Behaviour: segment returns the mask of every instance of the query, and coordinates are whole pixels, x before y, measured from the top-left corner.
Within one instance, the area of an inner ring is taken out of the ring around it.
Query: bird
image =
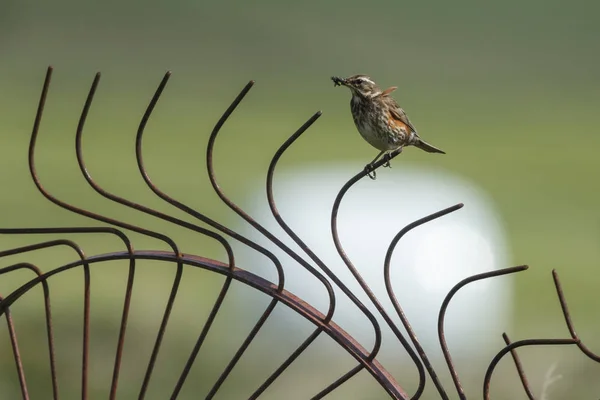
[[[333,76],[331,78],[335,86],[344,86],[350,89],[352,96],[350,104],[352,116],[356,127],[360,134],[367,142],[380,151],[376,158],[365,167],[369,177],[375,179],[374,164],[383,154],[387,161],[383,166],[390,167],[389,159],[392,152],[401,152],[405,146],[414,146],[430,153],[446,154],[444,151],[426,142],[418,135],[417,131],[405,112],[391,95],[398,87],[391,87],[382,91],[376,83],[367,75],[359,74],[344,78]]]

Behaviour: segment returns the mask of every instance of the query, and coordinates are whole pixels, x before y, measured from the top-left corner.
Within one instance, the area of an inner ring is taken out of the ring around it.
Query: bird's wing
[[[389,108],[391,117],[407,125],[413,132],[417,133],[417,131],[413,125],[408,118],[405,111],[394,101],[392,105],[391,103]]]
[[[389,96],[391,93],[397,89],[397,87],[389,87],[389,88],[383,91],[380,95],[381,96],[386,97],[384,96]]]

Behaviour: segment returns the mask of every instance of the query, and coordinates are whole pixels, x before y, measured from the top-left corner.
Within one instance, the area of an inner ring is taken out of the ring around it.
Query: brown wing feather
[[[388,89],[384,90],[381,94],[382,97],[384,97],[388,96],[394,91],[398,88],[396,87],[389,87]]]
[[[410,121],[404,110],[394,101],[393,100],[393,104],[389,104],[390,115],[395,119],[400,121],[407,125],[413,132],[417,133],[416,129],[415,128]]]

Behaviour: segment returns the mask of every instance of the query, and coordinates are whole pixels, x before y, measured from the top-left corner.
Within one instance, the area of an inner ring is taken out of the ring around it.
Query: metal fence
[[[356,173],[338,192],[331,211],[331,233],[337,252],[376,309],[413,361],[419,377],[416,393],[407,393],[376,359],[383,341],[379,320],[303,241],[287,224],[277,208],[273,194],[273,179],[278,162],[285,152],[322,115],[318,111],[296,131],[277,151],[271,160],[266,179],[269,207],[275,220],[306,255],[296,253],[233,202],[220,187],[213,166],[213,149],[221,128],[252,87],[252,81],[245,86],[219,120],[211,133],[206,150],[206,166],[211,184],[221,201],[316,278],[329,294],[329,305],[325,314],[285,289],[285,273],[280,261],[266,248],[170,196],[154,184],[145,168],[142,155],[142,145],[145,126],[170,77],[170,73],[166,74],[157,89],[139,125],[136,138],[135,154],[140,174],[149,188],[159,198],[212,228],[208,229],[114,195],[100,186],[87,171],[82,153],[81,140],[84,126],[101,74],[96,75],[81,114],[75,137],[77,162],[88,184],[100,195],[119,204],[217,240],[227,252],[228,261],[224,263],[193,254],[182,254],[176,242],[162,232],[156,232],[82,209],[57,198],[44,188],[36,171],[36,145],[53,70],[50,66],[47,71],[31,136],[28,159],[32,179],[40,193],[48,200],[62,208],[103,224],[98,227],[1,228],[0,233],[10,235],[73,235],[104,234],[117,236],[122,242],[125,250],[87,257],[75,240],[55,239],[1,251],[2,257],[58,246],[68,246],[78,254],[77,260],[47,272],[30,263],[20,263],[0,268],[1,275],[24,269],[33,271],[35,277],[0,300],[0,313],[6,317],[15,365],[23,399],[28,399],[28,384],[21,360],[21,353],[28,350],[19,347],[10,307],[29,291],[39,286],[43,289],[48,358],[54,400],[59,398],[51,306],[51,276],[76,268],[83,269],[84,277],[82,366],[81,371],[81,398],[88,399],[88,381],[91,266],[114,260],[129,260],[129,269],[118,339],[115,345],[110,400],[116,397],[129,317],[130,305],[138,260],[155,260],[171,264],[176,271],[151,354],[145,367],[145,374],[139,393],[140,400],[146,396],[180,284],[184,268],[200,268],[225,277],[224,283],[173,390],[171,399],[177,397],[216,318],[234,280],[269,296],[271,301],[215,382],[206,398],[214,397],[271,315],[276,305],[284,305],[314,325],[314,330],[269,376],[248,398],[258,399],[282,374],[320,335],[327,335],[356,360],[356,366],[319,391],[311,398],[321,399],[364,370],[394,399],[418,399],[423,392],[428,376],[442,399],[450,398],[395,296],[393,283],[390,279],[390,261],[395,248],[404,235],[415,228],[460,209],[464,205],[458,204],[417,220],[400,230],[388,247],[383,268],[387,293],[408,337],[404,335],[367,284],[346,254],[338,234],[338,210],[347,192],[367,174],[366,170]],[[535,399],[516,351],[518,347],[538,345],[576,345],[588,358],[600,363],[600,357],[587,348],[575,331],[557,273],[553,271],[554,284],[570,336],[563,339],[530,339],[511,342],[504,332],[503,337],[506,344],[489,363],[482,386],[483,398],[488,399],[494,370],[501,358],[510,352],[527,397]],[[334,287],[338,288],[371,323],[375,338],[374,347],[367,349],[335,323],[336,299]],[[438,318],[438,333],[440,345],[459,398],[466,398],[444,336],[444,318],[453,296],[464,286],[476,281],[524,271],[528,266],[518,266],[474,275],[456,284],[447,295],[440,308]],[[231,238],[268,257],[276,268],[278,277],[276,283],[266,280],[237,266],[230,242]],[[126,232],[133,232],[164,241],[173,251],[135,251]],[[386,160],[380,160],[374,167],[380,168]]]

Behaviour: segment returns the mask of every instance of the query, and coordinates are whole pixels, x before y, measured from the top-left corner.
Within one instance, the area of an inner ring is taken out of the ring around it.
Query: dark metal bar
[[[360,364],[346,373],[322,390],[316,395],[311,398],[311,400],[319,400],[323,398],[329,394],[356,375],[358,373],[364,369],[364,365]],[[400,397],[394,397],[395,399]],[[407,397],[401,397],[403,398],[409,398]]]
[[[483,387],[483,396],[485,400],[489,400],[490,384],[492,375],[496,366],[504,355],[519,347],[537,345],[564,345],[577,344],[578,340],[576,339],[528,339],[514,342],[502,349],[492,360],[486,372]]]
[[[56,371],[55,353],[54,346],[54,338],[52,326],[52,322],[50,302],[50,293],[48,285],[46,281],[42,281],[42,286],[44,297],[44,305],[45,313],[46,329],[49,353],[50,371],[53,396],[53,399],[57,400],[59,398],[58,391],[58,387]],[[39,278],[42,274],[41,270],[35,265],[28,263],[21,263],[6,267],[0,269],[0,275],[21,269],[28,269],[34,272]],[[7,310],[6,316],[8,321],[10,315]],[[19,374],[20,382],[24,382],[24,373],[22,381]],[[12,321],[9,325],[9,331],[10,333]],[[16,335],[15,333],[14,338],[16,345]],[[21,386],[22,393],[24,388],[22,384]],[[11,333],[11,343],[13,341]]]
[[[393,321],[362,277],[345,252],[341,244],[338,233],[337,224],[337,218],[341,202],[344,196],[353,185],[361,179],[368,175],[370,171],[365,168],[349,180],[339,191],[334,202],[331,215],[331,227],[332,235],[336,249],[338,253],[352,274],[386,322],[409,355],[417,367],[419,375],[419,384],[415,394],[410,398],[414,400],[419,398],[424,390],[426,377],[423,365],[421,361],[406,339]],[[372,166],[372,172],[401,153],[401,148],[390,155],[389,159],[381,159]],[[446,400],[447,396],[441,387],[440,395]]]
[[[191,354],[177,382],[174,390],[171,396],[172,400],[177,398],[182,387],[192,367],[196,357],[207,335],[228,291],[232,279],[229,275],[226,279],[224,284],[204,326]]]
[[[6,308],[5,311],[11,345],[12,349],[20,385],[21,393],[23,400],[29,400],[29,398],[25,376],[18,345],[17,337],[12,319],[12,317],[8,308]],[[0,294],[0,305],[5,298],[3,298]]]
[[[438,317],[438,334],[441,347],[450,372],[457,391],[461,399],[467,399],[459,379],[458,374],[454,365],[446,342],[444,330],[444,320],[447,308],[452,298],[461,288],[470,283],[480,280],[523,271],[528,269],[527,265],[513,267],[490,271],[483,273],[474,275],[462,280],[453,287],[449,292],[442,303]]]
[[[536,400],[532,392],[527,379],[522,365],[518,355],[516,349],[512,348],[510,352],[516,367],[518,374],[528,398],[531,400]],[[506,333],[501,334],[507,346],[512,344],[510,340]]]
[[[552,272],[554,282],[559,300],[562,311],[568,328],[572,338],[574,339],[578,339],[577,345],[582,352],[588,357],[596,362],[600,362],[600,357],[589,349],[581,340],[575,330],[562,289],[559,279],[558,274],[554,268]]]
[[[278,300],[274,298],[269,304],[266,310],[262,315],[258,322],[246,338],[234,356],[230,361],[210,391],[206,398],[207,400],[212,399],[231,372],[245,351],[254,339],[270,315],[277,304]]]
[[[317,328],[281,365],[277,368],[249,398],[249,400],[254,400],[258,398],[295,360],[309,347],[320,334],[323,329]],[[363,368],[361,364],[361,369]]]
[[[395,294],[391,283],[390,270],[391,259],[396,246],[402,237],[413,229],[419,226],[461,209],[464,205],[460,203],[417,220],[404,227],[392,240],[387,251],[384,264],[384,279],[388,295],[399,317],[430,376],[442,398],[446,396],[445,391],[434,369],[409,322],[400,305]]]

